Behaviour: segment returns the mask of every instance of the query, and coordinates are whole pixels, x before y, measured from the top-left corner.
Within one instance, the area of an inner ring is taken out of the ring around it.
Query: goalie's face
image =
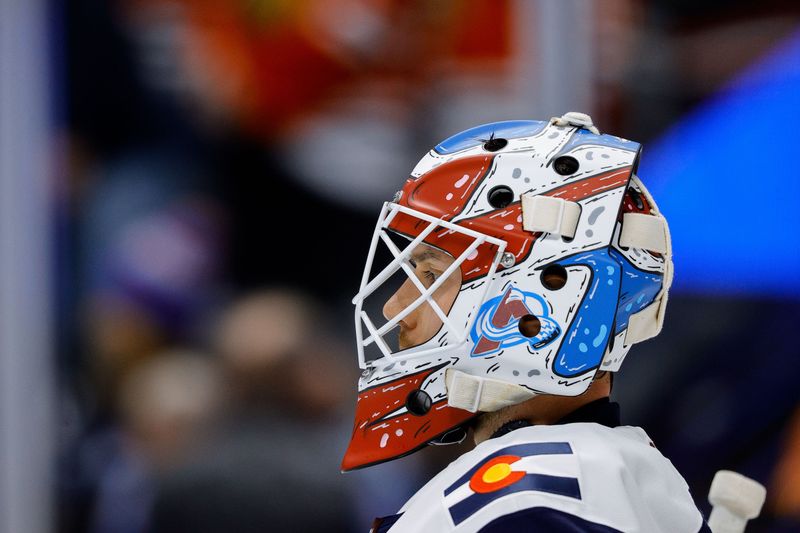
[[[403,350],[423,344],[432,338],[442,326],[442,321],[436,313],[431,305],[426,302],[399,322],[398,350]],[[437,281],[454,261],[453,257],[442,251],[422,243],[413,250],[409,261],[417,278],[427,288]],[[402,285],[384,305],[383,312],[386,319],[390,320],[417,299],[421,293],[409,278]],[[461,284],[461,276],[460,269],[456,268],[433,294],[433,299],[444,312],[448,313],[458,295]]]

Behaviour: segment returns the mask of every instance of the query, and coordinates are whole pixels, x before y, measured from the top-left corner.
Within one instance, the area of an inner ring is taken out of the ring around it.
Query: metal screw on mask
[[[504,252],[501,257],[500,264],[505,268],[509,268],[515,265],[515,258],[513,254],[509,252]]]

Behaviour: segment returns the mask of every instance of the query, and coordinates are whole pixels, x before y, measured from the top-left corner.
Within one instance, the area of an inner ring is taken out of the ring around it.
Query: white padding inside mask
[[[619,241],[620,246],[625,247],[631,247],[664,254],[668,251],[668,233],[664,218],[659,216],[639,213],[625,213],[623,217],[622,228]]]
[[[625,340],[625,344],[630,345],[655,337],[660,332],[663,322],[663,309],[665,305],[667,297],[666,292],[661,298],[645,308],[629,317],[628,325]]]
[[[581,211],[580,204],[559,198],[538,195],[522,194],[521,203],[523,219],[523,230],[533,232],[545,232],[570,238],[574,237]]]
[[[666,232],[665,241],[666,246],[662,288],[655,300],[649,306],[630,316],[624,344],[631,345],[652,338],[659,334],[663,325],[669,290],[671,286],[673,275],[673,264],[671,258],[671,244],[668,227],[665,221],[663,225]]]
[[[474,376],[451,368],[446,370],[445,378],[448,395],[448,404],[453,407],[466,410],[474,413],[479,411],[492,412],[508,406],[520,403],[534,396],[533,392],[521,386],[498,380]]]

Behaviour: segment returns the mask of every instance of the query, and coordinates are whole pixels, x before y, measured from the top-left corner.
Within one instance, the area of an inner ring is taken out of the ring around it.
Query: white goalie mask
[[[598,132],[587,115],[570,113],[548,121],[508,121],[484,125],[459,133],[436,146],[417,165],[394,201],[384,204],[371,243],[364,275],[354,302],[359,364],[362,369],[353,435],[341,467],[346,471],[403,456],[426,444],[458,439],[464,424],[477,414],[521,402],[537,394],[576,395],[585,391],[597,371],[617,371],[631,346],[660,332],[672,273],[670,240],[666,222],[635,173],[640,147],[637,143]]]

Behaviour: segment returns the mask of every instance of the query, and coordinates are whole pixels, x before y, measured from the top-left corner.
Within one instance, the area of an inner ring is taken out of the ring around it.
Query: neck
[[[525,420],[534,425],[551,425],[579,408],[600,398],[608,397],[610,393],[610,379],[605,375],[594,381],[582,395],[573,396],[538,395],[524,402],[501,409],[497,411],[483,414],[478,419],[474,428],[474,438],[476,445],[486,440],[503,425],[513,420]]]

